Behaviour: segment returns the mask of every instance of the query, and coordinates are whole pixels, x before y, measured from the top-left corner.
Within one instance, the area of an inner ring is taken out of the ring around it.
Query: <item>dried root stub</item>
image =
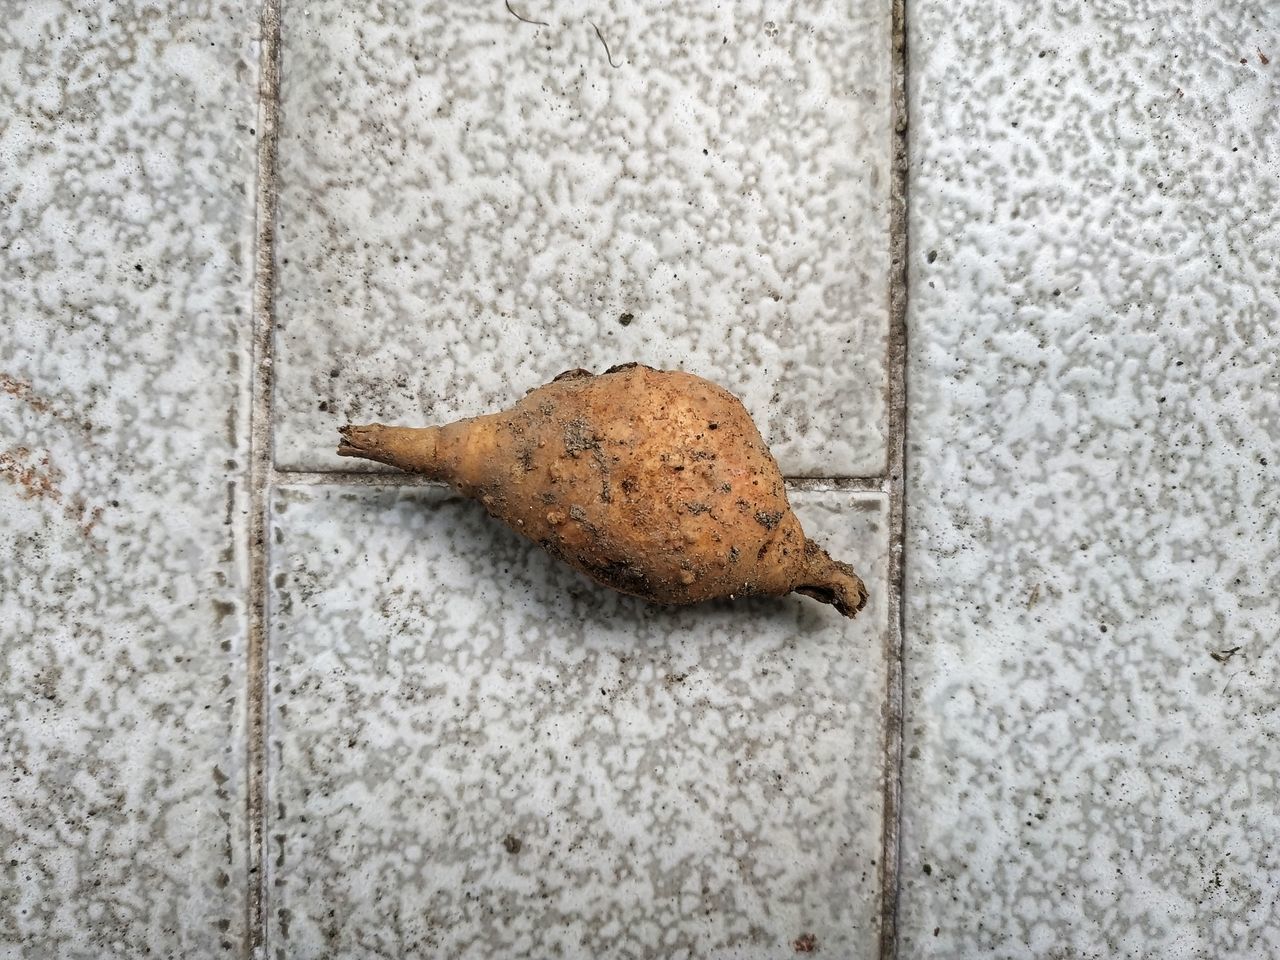
[[[508,410],[436,427],[345,426],[337,453],[381,462],[445,482],[557,557],[604,585],[657,603],[682,604],[736,596],[781,596],[793,591],[833,605],[850,618],[865,606],[867,591],[855,572],[806,537],[788,502],[780,470],[743,405],[727,390],[694,375],[628,364],[597,375],[575,369],[536,389]]]

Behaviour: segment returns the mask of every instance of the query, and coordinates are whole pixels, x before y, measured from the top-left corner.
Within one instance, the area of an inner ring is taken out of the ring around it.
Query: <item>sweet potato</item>
[[[601,584],[659,603],[688,604],[715,598],[800,593],[833,605],[852,618],[866,603],[865,587],[849,565],[836,561],[805,535],[788,502],[781,473],[742,403],[725,389],[696,376],[627,363],[598,375],[575,369],[532,391],[508,410],[437,427],[345,426],[338,454],[366,458],[443,481],[482,504],[493,515]]]

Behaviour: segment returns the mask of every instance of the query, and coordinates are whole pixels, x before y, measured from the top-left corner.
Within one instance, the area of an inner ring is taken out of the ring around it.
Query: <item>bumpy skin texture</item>
[[[741,402],[725,389],[693,375],[628,364],[597,375],[575,369],[536,389],[507,411],[436,427],[346,426],[338,454],[375,460],[441,480],[482,503],[490,513],[601,584],[656,602],[679,605],[732,596],[781,596],[794,590],[835,605],[845,616],[854,616],[866,602],[865,586],[848,565],[835,561],[805,536],[788,502],[780,471]]]

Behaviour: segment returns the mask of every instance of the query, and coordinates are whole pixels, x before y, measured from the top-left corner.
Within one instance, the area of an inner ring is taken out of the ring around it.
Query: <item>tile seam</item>
[[[276,164],[278,145],[280,35],[280,0],[262,0],[259,25],[258,134],[252,327],[253,331],[252,396],[250,419],[249,625],[246,669],[247,735],[246,796],[248,831],[246,873],[246,956],[262,958],[267,950],[266,826],[268,634],[267,587],[270,559],[267,516],[274,473],[272,465],[272,351],[275,285],[274,262],[274,236],[277,197]]]
[[[278,468],[271,470],[269,485],[325,486],[332,485],[406,487],[445,487],[445,484],[409,474],[373,471],[284,470]],[[789,489],[812,491],[889,493],[890,478],[886,476],[854,477],[836,476],[815,477],[810,476],[783,476]]]
[[[888,478],[890,551],[887,581],[889,607],[885,657],[887,671],[884,725],[885,777],[882,830],[880,959],[896,960],[898,953],[898,904],[900,885],[900,847],[904,690],[904,574],[905,566],[907,350],[908,173],[907,30],[905,0],[891,0],[891,95],[890,276],[889,289],[890,307],[888,351],[889,474]]]

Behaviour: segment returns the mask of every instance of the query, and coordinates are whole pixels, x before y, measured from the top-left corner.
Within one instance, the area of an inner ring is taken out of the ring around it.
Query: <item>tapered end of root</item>
[[[339,428],[339,432],[342,439],[337,449],[338,456],[357,457],[366,457],[370,452],[378,449],[377,440],[377,432],[382,425],[357,426],[348,424]]]
[[[807,571],[803,582],[793,587],[793,591],[825,603],[831,604],[845,617],[853,618],[867,605],[868,593],[864,583],[850,565],[833,559],[820,547],[811,541],[806,542]]]
[[[356,457],[387,464],[408,471],[434,475],[438,473],[437,448],[438,429],[389,426],[380,424],[348,425],[339,428],[341,440],[336,452],[339,456]]]

